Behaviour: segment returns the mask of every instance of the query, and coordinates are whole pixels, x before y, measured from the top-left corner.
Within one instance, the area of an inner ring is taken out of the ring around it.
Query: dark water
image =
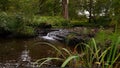
[[[47,57],[53,57],[55,56],[55,52],[56,52],[54,49],[47,45],[39,44],[40,45],[35,45],[36,43],[45,42],[50,43],[57,47],[62,48],[60,47],[64,47],[64,45],[54,40],[47,40],[42,38],[38,38],[38,37],[36,38],[22,39],[7,38],[1,38],[0,41],[0,63],[13,62],[17,62],[21,59],[21,55],[24,50],[27,49],[29,52],[29,56],[31,57],[31,61],[37,61],[35,60]]]

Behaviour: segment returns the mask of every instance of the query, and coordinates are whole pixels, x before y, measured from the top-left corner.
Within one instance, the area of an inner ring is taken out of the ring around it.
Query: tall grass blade
[[[68,61],[72,61],[70,60],[75,59],[79,57],[80,56],[71,56],[67,58],[61,66],[63,68],[70,62]]]
[[[79,47],[81,43],[78,43],[74,48],[74,52],[76,52],[76,51],[78,47],[78,45]]]
[[[51,44],[46,42],[39,42],[34,45],[45,44],[53,48],[60,54],[65,58],[65,56],[63,54],[58,48]]]
[[[117,48],[120,42],[120,37],[117,37],[116,33],[115,36],[113,36],[112,42],[113,40],[112,45],[110,51],[110,52],[109,56],[107,60],[107,64],[111,64],[110,65],[110,68],[112,68],[114,63],[113,62],[116,58]],[[112,63],[110,63],[110,62],[111,62]],[[107,67],[108,67],[108,66],[107,65]]]
[[[100,63],[104,62],[104,59],[107,53],[110,48],[109,46],[105,51],[103,51],[101,55],[99,57],[100,60],[101,58]]]
[[[43,59],[38,59],[38,60],[34,62],[36,64],[43,60],[46,60],[48,58],[41,58]]]
[[[117,52],[117,46],[119,45],[120,41],[120,37],[118,37],[118,39],[115,45],[114,51],[113,52],[112,61],[114,61],[116,52]],[[112,62],[112,64],[113,64],[113,63]]]
[[[40,67],[47,62],[53,60],[63,60],[59,58],[46,58],[46,60],[42,62],[39,66]]]
[[[90,50],[90,51],[93,55],[94,52],[92,48],[91,49],[90,45],[86,44],[83,44],[86,46],[86,50]]]
[[[69,51],[65,48],[61,48],[71,56],[73,54],[69,53],[71,52]]]
[[[113,65],[115,63],[118,58],[120,58],[120,52],[116,57],[112,63]]]
[[[100,50],[98,50],[96,43],[94,38],[92,38],[93,43],[94,47],[93,49],[95,49],[94,53],[95,53],[97,61],[99,61],[98,56],[98,54]]]
[[[99,59],[98,54],[100,51],[100,49],[98,50],[94,53],[93,60],[96,58],[98,63]]]

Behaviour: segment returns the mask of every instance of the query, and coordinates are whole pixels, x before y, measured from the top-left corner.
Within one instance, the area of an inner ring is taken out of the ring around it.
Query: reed
[[[46,44],[51,47],[55,49],[62,57],[62,58],[57,56],[55,57],[51,57],[43,58],[39,60],[36,61],[37,64],[38,62],[39,61],[44,60],[44,61],[40,63],[40,67],[46,63],[48,61],[54,60],[58,61],[62,61],[63,63],[61,65],[62,68],[67,67],[72,67],[76,68],[80,67],[85,68],[117,68],[117,66],[114,66],[119,58],[120,58],[120,55],[118,47],[120,43],[120,37],[116,34],[112,34],[109,36],[108,37],[109,40],[111,40],[111,44],[110,42],[109,46],[105,47],[103,47],[103,45],[106,46],[105,43],[106,41],[103,40],[106,39],[102,37],[106,37],[105,36],[102,32],[102,34],[101,38],[103,39],[101,43],[102,44],[103,44],[102,46],[98,44],[99,43],[95,41],[98,41],[93,38],[86,44],[87,43],[80,43],[75,46],[74,51],[69,50],[65,48],[61,48],[61,49],[56,47],[53,45],[49,43],[44,42],[40,42],[35,45],[44,44]],[[82,49],[78,49],[82,52],[79,53],[77,49],[79,45],[80,46],[81,46],[80,44],[84,45],[81,47],[84,47],[84,49],[80,48]],[[100,39],[98,38],[97,38],[98,40]]]

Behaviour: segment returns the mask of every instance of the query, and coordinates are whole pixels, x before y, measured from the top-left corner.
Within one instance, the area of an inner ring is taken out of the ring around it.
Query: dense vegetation
[[[0,27],[1,33],[8,32],[24,34],[32,35],[34,34],[34,30],[33,26],[36,27],[41,25],[41,23],[46,23],[52,25],[53,27],[56,26],[62,27],[69,26],[69,27],[76,26],[106,26],[114,26],[119,24],[120,13],[119,12],[119,7],[120,3],[119,0],[83,0],[79,0],[73,1],[75,0],[69,0],[67,4],[67,0],[31,0],[23,0],[19,1],[13,0],[1,0],[0,3],[0,22],[1,26]],[[24,27],[24,29],[21,29],[20,31],[20,27]],[[25,33],[23,32],[27,30],[27,32]],[[64,7],[69,7],[65,9]],[[18,23],[20,24],[16,25],[14,25]],[[67,6],[63,6],[66,4]],[[68,18],[68,19],[66,18],[67,16]],[[68,20],[65,20],[66,19]],[[21,31],[22,30],[24,31]]]
[[[82,26],[89,27],[99,27],[101,30],[101,27],[105,28],[107,27],[112,28],[110,27],[114,28],[114,29],[113,33],[111,29],[110,33],[106,31],[106,32],[103,30],[98,31],[100,32],[95,36],[94,40],[93,38],[85,43],[79,43],[82,44],[84,46],[85,50],[83,49],[81,53],[78,53],[76,50],[77,46],[79,46],[79,44],[74,48],[75,50],[75,52],[68,51],[67,49],[62,49],[67,53],[67,57],[61,51],[53,46],[53,45],[46,43],[44,44],[47,44],[56,49],[62,56],[62,58],[57,56],[59,58],[47,58],[47,61],[53,59],[62,60],[63,64],[62,63],[61,67],[65,67],[66,65],[75,67],[77,68],[78,66],[92,68],[92,66],[96,65],[99,67],[98,68],[102,66],[104,68],[113,68],[114,65],[118,65],[117,64],[116,62],[119,62],[120,57],[119,48],[120,41],[118,28],[120,27],[120,0],[0,0],[0,36],[13,36],[17,37],[20,36],[24,37],[29,36],[27,37],[35,36],[36,34],[36,29],[41,28],[57,28],[76,27]],[[43,62],[42,64],[39,66],[42,66]],[[71,60],[74,59],[73,61]],[[70,64],[69,62],[70,60]]]

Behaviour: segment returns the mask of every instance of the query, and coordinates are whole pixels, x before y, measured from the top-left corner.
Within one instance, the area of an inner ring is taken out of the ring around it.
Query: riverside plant
[[[39,63],[39,67],[42,67],[42,65],[46,64],[48,62],[52,60],[57,60],[58,61],[58,60],[64,62],[61,65],[62,68],[66,67],[68,64],[71,64],[72,65],[73,59],[74,61],[77,60],[79,58],[79,55],[75,53],[73,53],[69,50],[65,48],[60,49],[49,43],[46,43],[46,42],[38,42],[38,43],[36,43],[35,45],[39,45],[39,44],[45,44],[53,48],[59,53],[59,55],[61,55],[63,57],[61,58],[57,56],[57,57],[47,57],[47,58],[42,58],[42,59],[39,59],[35,62],[35,64]],[[65,53],[67,53],[67,55]],[[42,63],[41,61],[43,61]],[[39,63],[40,61],[41,63]],[[65,51],[63,52],[63,51]],[[66,52],[64,53],[64,52]]]
[[[117,68],[117,66],[114,66],[118,64],[116,63],[117,61],[120,57],[120,53],[118,52],[118,48],[117,48],[120,43],[120,37],[112,36],[112,43],[108,46],[110,47],[108,47],[103,50],[101,46],[100,48],[93,37],[88,44],[83,43],[79,43],[82,44],[83,44],[84,48],[85,49],[81,49],[82,52],[78,53],[77,49],[79,45],[80,44],[76,45],[75,47],[73,52],[72,52],[69,50],[65,48],[62,48],[62,50],[49,43],[44,42],[40,42],[35,45],[44,44],[46,44],[51,47],[55,49],[59,54],[60,55],[63,57],[61,58],[57,56],[55,57],[50,57],[39,59],[34,63],[38,63],[40,64],[39,67],[43,67],[41,66],[43,65],[49,61],[54,60],[58,61],[62,61],[63,63],[62,62],[61,67],[63,68],[67,66],[76,68]],[[65,51],[68,55],[66,56],[63,51]],[[38,62],[43,61],[40,63]]]
[[[85,47],[85,51],[82,52],[85,52],[85,56],[80,58],[82,59],[83,62],[84,60],[84,65],[85,63],[84,67],[93,68],[113,68],[116,66],[113,66],[117,60],[120,56],[120,54],[117,50],[117,48],[120,42],[120,36],[115,43],[114,41],[115,45],[113,44],[105,49],[106,50],[102,50],[102,48],[98,47],[94,39],[92,39],[92,43],[91,41],[89,45],[87,44],[85,44],[86,48]]]

